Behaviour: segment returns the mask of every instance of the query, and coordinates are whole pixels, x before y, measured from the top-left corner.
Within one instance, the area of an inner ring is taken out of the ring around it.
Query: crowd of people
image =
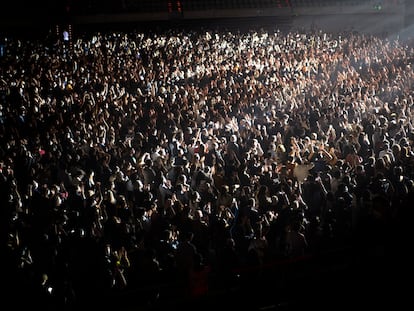
[[[18,293],[32,292],[39,301],[64,309],[112,293],[141,289],[148,304],[156,302],[166,284],[175,284],[173,295],[195,297],[205,294],[214,285],[232,287],[243,269],[258,268],[278,260],[304,258],[334,249],[384,249],[401,237],[411,222],[414,187],[413,68],[414,50],[410,42],[352,32],[333,34],[321,31],[286,31],[255,29],[246,32],[208,29],[170,30],[156,32],[110,32],[79,36],[72,42],[8,39],[1,59],[0,150],[1,240],[10,277],[8,286]]]

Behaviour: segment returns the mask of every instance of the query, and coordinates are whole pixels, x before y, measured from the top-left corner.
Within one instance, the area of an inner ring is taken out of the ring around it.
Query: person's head
[[[393,144],[392,147],[392,151],[394,155],[396,155],[400,154],[401,150],[401,146],[398,144]]]
[[[165,230],[161,232],[161,240],[168,241],[170,241],[172,239],[173,235],[171,230],[169,229],[165,229]]]
[[[363,165],[360,164],[356,166],[356,172],[357,174],[361,174],[365,173],[365,170]]]
[[[374,166],[376,162],[376,158],[373,156],[371,156],[367,158],[367,164],[370,166]]]
[[[342,182],[346,185],[350,185],[351,181],[352,180],[350,175],[346,174],[345,174],[342,179]]]
[[[403,174],[403,170],[402,166],[396,166],[393,168],[393,172],[395,176],[401,176]]]
[[[378,158],[375,163],[375,168],[378,169],[385,169],[386,165],[386,163],[384,159],[385,158]]]
[[[191,231],[181,231],[179,234],[180,239],[182,242],[189,241],[191,242],[194,236],[194,233]]]
[[[338,186],[338,191],[339,193],[343,193],[348,192],[349,189],[347,184],[342,182],[342,184],[341,182]]]

